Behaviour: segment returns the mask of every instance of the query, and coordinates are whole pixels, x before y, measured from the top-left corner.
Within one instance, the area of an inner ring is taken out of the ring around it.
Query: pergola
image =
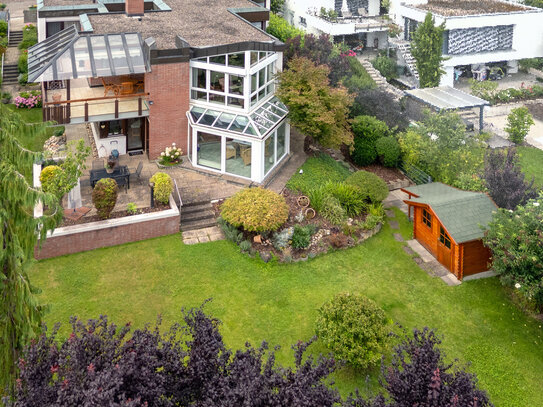
[[[406,91],[406,94],[416,100],[430,106],[432,108],[439,111],[444,110],[462,110],[476,108],[480,108],[479,121],[479,131],[482,131],[484,123],[484,106],[489,105],[489,102],[485,100],[472,95],[449,86],[444,86],[440,87],[415,89]]]

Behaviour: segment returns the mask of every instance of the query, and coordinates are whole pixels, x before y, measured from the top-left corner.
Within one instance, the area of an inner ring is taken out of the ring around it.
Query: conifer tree
[[[17,360],[19,353],[31,338],[35,336],[40,327],[42,310],[34,296],[37,291],[29,282],[28,269],[33,257],[33,251],[40,237],[44,238],[47,231],[52,229],[62,217],[62,212],[57,198],[31,186],[23,174],[30,174],[32,165],[41,155],[23,148],[14,135],[24,135],[30,137],[38,137],[46,130],[45,124],[29,125],[24,122],[19,115],[0,104],[0,390],[13,384]],[[48,206],[52,215],[34,218],[33,212],[34,206],[40,201]]]
[[[418,26],[412,37],[411,52],[416,61],[416,65],[419,75],[420,88],[434,87],[439,86],[441,75],[445,73],[442,67],[442,62],[446,59],[442,56],[443,36],[445,29],[444,23],[438,26],[435,25],[435,21],[431,13],[427,13],[424,22]]]

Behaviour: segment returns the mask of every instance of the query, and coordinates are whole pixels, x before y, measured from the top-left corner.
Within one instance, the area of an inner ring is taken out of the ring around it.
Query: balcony
[[[147,102],[148,94],[144,92],[143,76],[134,75],[127,77],[112,77],[100,79],[74,79],[44,83],[44,90],[43,117],[44,121],[54,121],[60,124],[72,124],[149,116],[149,107]],[[103,82],[106,86],[92,86],[90,85]]]
[[[388,31],[391,21],[387,18],[383,16],[354,16],[346,18],[340,17],[334,20],[327,19],[318,15],[307,13],[305,18],[307,27],[312,27],[332,36],[343,35],[348,35],[360,33]]]

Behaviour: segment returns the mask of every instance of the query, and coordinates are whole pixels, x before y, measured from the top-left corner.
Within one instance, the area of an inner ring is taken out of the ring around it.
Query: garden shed
[[[471,275],[488,270],[490,265],[490,250],[482,244],[484,229],[491,220],[493,212],[498,208],[486,193],[463,191],[438,182],[401,189],[410,197],[404,201],[408,206],[410,218],[412,216],[414,228],[414,238],[419,242],[442,264],[460,280],[465,276]]]

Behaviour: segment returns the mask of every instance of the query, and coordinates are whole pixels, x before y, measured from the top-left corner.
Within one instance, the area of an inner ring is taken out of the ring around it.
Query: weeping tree
[[[0,104],[0,392],[15,382],[16,362],[20,352],[30,339],[38,333],[41,323],[42,308],[33,295],[38,291],[29,282],[28,269],[33,257],[33,251],[38,241],[62,219],[62,211],[58,200],[54,195],[44,193],[39,189],[33,188],[23,174],[30,174],[33,162],[40,158],[40,154],[23,148],[15,136],[38,137],[46,130],[45,124],[29,125],[24,122],[19,115]],[[51,209],[51,215],[34,218],[33,212],[34,206],[40,201]]]
[[[424,22],[418,26],[412,37],[411,48],[411,52],[416,61],[416,65],[419,75],[420,88],[435,87],[439,86],[441,76],[445,73],[442,68],[442,62],[446,59],[442,56],[443,38],[443,34],[445,30],[444,23],[438,26],[435,25],[435,21],[431,13],[427,13]]]

